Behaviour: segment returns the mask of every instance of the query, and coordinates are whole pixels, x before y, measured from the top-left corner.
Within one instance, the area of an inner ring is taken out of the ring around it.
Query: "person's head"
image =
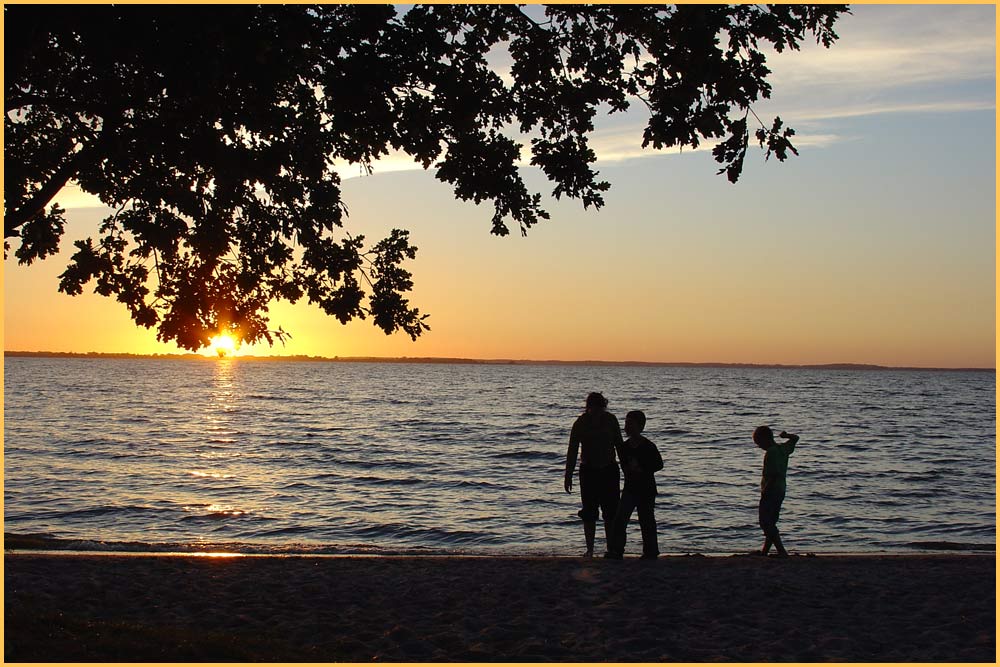
[[[763,425],[757,427],[754,431],[752,437],[755,444],[760,448],[767,449],[775,444],[774,435],[772,430],[768,425]]]
[[[591,392],[586,399],[586,411],[592,413],[599,413],[604,411],[608,404],[608,400],[599,392]]]
[[[641,434],[644,429],[646,422],[646,416],[642,411],[634,410],[635,411],[630,411],[626,414],[624,428],[626,434],[630,436],[635,436]]]

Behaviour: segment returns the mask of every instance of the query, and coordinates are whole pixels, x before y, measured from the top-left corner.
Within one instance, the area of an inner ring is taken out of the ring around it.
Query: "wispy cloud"
[[[944,84],[995,79],[995,9],[991,6],[879,6],[859,5],[852,8],[853,14],[842,18],[837,27],[841,39],[829,50],[814,44],[805,45],[802,50],[769,55],[768,64],[773,71],[771,79],[776,89],[789,96],[799,89],[815,92],[817,88],[826,88],[843,95],[864,91],[883,96],[917,85],[932,90],[927,84]]]
[[[83,191],[80,186],[74,183],[70,183],[62,188],[51,201],[66,209],[95,208],[107,208],[96,196]]]
[[[685,148],[658,149],[641,147],[644,125],[640,122],[634,122],[627,125],[621,125],[608,129],[594,131],[590,144],[597,156],[597,165],[609,164],[632,160],[656,157],[680,155],[711,150],[719,141],[703,141],[697,149]],[[54,201],[68,209],[91,208],[95,207],[106,208],[96,196],[82,191],[78,185],[72,183],[62,189]],[[422,166],[405,153],[393,152],[372,164],[372,176],[398,172],[423,170]],[[797,148],[822,148],[844,140],[842,136],[832,133],[797,134],[794,143]],[[334,169],[342,179],[352,179],[369,175],[360,165],[338,164]],[[530,149],[526,140],[518,165],[522,167],[530,167]],[[434,172],[433,164],[429,171]]]
[[[638,121],[627,125],[621,125],[613,128],[595,131],[591,137],[590,145],[596,154],[598,165],[668,155],[679,155],[710,150],[720,142],[716,141],[704,141],[695,149],[687,148],[655,149],[651,147],[641,148],[644,125]],[[400,171],[421,169],[420,165],[414,163],[412,159],[402,154],[395,154],[381,160],[373,166],[373,174],[381,174]],[[794,145],[798,148],[822,148],[847,139],[835,133],[809,133],[795,135]],[[525,145],[518,164],[523,167],[528,167],[530,163],[530,148]],[[345,178],[363,175],[356,166],[337,171]]]
[[[720,141],[704,141],[696,149],[686,148],[682,150],[678,148],[657,150],[650,147],[645,149],[641,148],[642,126],[636,125],[629,127],[621,127],[611,131],[601,131],[595,132],[591,145],[598,157],[598,163],[610,163],[667,155],[679,155],[710,150],[717,145]],[[794,143],[797,148],[822,148],[844,140],[844,137],[831,133],[815,133],[795,135]],[[751,145],[755,141],[751,137]]]
[[[991,101],[954,101],[874,104],[802,110],[798,111],[792,110],[786,114],[800,121],[813,121],[887,114],[929,113],[956,113],[993,110],[996,105]]]
[[[904,43],[893,44],[845,42],[828,49],[811,46],[798,52],[771,55],[768,61],[773,70],[774,86],[831,85],[858,87],[897,88],[934,82],[952,83],[962,81],[993,78],[995,72],[994,61],[995,40],[978,36],[968,38],[920,44]]]

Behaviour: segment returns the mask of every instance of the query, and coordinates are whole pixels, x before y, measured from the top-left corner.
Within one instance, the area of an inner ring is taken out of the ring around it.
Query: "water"
[[[659,447],[665,462],[656,509],[662,552],[743,553],[760,544],[756,513],[762,452],[749,441],[753,427],[763,422],[801,434],[802,440],[792,457],[780,528],[792,552],[899,552],[941,543],[954,547],[995,545],[995,375],[981,372],[860,371],[497,365],[391,364],[280,361],[8,358],[5,362],[5,532],[69,541],[70,547],[132,550],[235,549],[252,552],[374,553],[573,554],[583,551],[578,495],[564,493],[562,472],[569,429],[589,391],[603,390],[621,421],[628,409],[642,409],[648,416],[646,435]],[[627,552],[639,552],[638,525],[631,526]]]

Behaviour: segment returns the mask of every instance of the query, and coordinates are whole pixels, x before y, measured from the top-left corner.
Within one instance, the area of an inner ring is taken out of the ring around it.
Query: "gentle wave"
[[[225,541],[169,542],[123,542],[75,539],[61,539],[43,535],[4,533],[5,549],[29,550],[53,552],[105,552],[112,553],[191,554],[292,555],[445,555],[468,554],[464,549],[433,549],[417,546],[402,546],[389,548],[357,543],[349,544],[316,544],[304,542],[285,541],[280,543]],[[286,538],[308,532],[304,529],[289,528],[269,532],[272,536]]]
[[[522,459],[527,460],[550,459],[562,459],[564,455],[553,452],[529,451],[520,451],[516,452],[504,452],[492,454],[490,456],[501,459]]]
[[[995,551],[995,544],[984,544],[938,541],[927,541],[923,542],[912,542],[906,545],[907,546],[915,549],[941,551],[979,551],[988,552]]]

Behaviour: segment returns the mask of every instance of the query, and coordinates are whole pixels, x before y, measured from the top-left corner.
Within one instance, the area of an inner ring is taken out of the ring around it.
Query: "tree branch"
[[[24,224],[44,209],[61,189],[75,176],[83,160],[92,152],[86,147],[76,153],[55,171],[46,183],[26,202],[19,208],[4,216],[5,238],[17,236],[17,230]]]

